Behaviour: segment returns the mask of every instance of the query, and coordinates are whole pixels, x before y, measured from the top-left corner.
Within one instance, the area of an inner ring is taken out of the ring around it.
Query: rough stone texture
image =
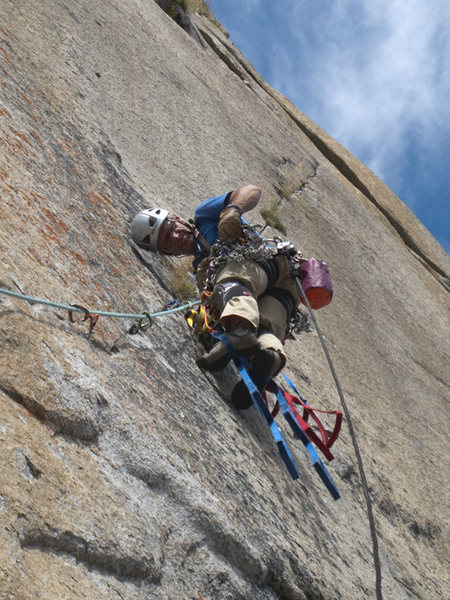
[[[189,217],[199,200],[250,181],[263,187],[263,206],[270,206],[295,170],[296,179],[279,212],[290,239],[306,253],[330,261],[336,289],[333,303],[318,314],[354,420],[373,500],[379,538],[385,598],[435,600],[448,597],[448,459],[446,449],[448,422],[448,255],[395,196],[372,173],[263,81],[217,27],[198,15],[189,18],[191,37],[151,1],[0,0],[0,101],[1,287],[64,303],[76,303],[94,309],[139,313],[158,310],[169,298],[167,283],[175,259],[139,258],[127,240],[130,218],[142,207],[159,204]],[[202,349],[178,314],[159,318],[144,334],[124,335],[134,321],[101,318],[89,340],[86,323],[70,323],[65,312],[0,296],[0,532],[0,600],[24,599],[291,600],[374,598],[374,574],[368,521],[350,437],[345,426],[330,470],[344,497],[336,504],[328,496],[298,442],[288,440],[303,478],[292,483],[256,410],[239,413],[230,408],[226,397],[236,377],[231,368],[217,378],[203,375],[192,362]],[[338,408],[338,398],[315,332],[286,344],[291,359],[287,371],[313,406]]]

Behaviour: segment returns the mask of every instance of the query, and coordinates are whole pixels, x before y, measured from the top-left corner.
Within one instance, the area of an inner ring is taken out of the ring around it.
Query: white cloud
[[[282,92],[315,122],[337,139],[384,180],[412,208],[448,249],[449,243],[445,217],[450,185],[447,155],[450,151],[450,70],[447,63],[450,55],[450,0],[243,0],[211,0],[212,8],[220,6],[235,43],[269,83]]]
[[[337,0],[319,8],[290,0],[289,20],[286,24],[293,41],[289,43],[288,36],[278,42],[278,47],[272,56],[272,69],[274,85],[282,90],[309,116],[361,158],[383,178],[388,171],[394,176],[395,162],[400,160],[412,136],[418,136],[426,143],[450,122],[449,77],[444,58],[450,55],[450,3],[446,0],[407,0]]]

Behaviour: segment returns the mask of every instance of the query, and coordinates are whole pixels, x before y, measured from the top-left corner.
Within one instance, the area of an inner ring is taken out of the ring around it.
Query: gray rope
[[[360,476],[364,493],[369,521],[373,548],[373,552],[376,580],[376,596],[377,600],[382,600],[382,581],[381,564],[379,554],[378,541],[374,516],[367,481],[364,470],[363,462],[349,410],[343,394],[342,389],[322,333],[320,329],[314,313],[298,277],[295,277],[295,281],[309,311],[318,334],[332,374],[334,379],[348,425],[357,461]]]

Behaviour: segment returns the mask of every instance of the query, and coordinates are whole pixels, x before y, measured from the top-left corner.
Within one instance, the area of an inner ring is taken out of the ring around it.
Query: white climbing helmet
[[[132,221],[131,226],[131,235],[134,242],[142,248],[156,252],[158,236],[161,226],[168,216],[168,211],[164,209],[156,208],[144,209],[137,214]]]

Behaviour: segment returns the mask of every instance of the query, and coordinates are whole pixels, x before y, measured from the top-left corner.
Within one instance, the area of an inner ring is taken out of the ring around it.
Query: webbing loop
[[[131,326],[128,332],[133,335],[146,330],[153,325],[153,320],[152,315],[148,312],[144,312],[142,317],[135,323]]]
[[[275,393],[277,397],[277,401],[272,412],[273,417],[278,414],[280,407],[280,395],[283,397],[298,424],[307,436],[317,447],[329,461],[333,460],[335,456],[331,453],[330,449],[338,437],[342,423],[342,411],[321,410],[313,408],[301,400],[285,391],[280,389],[276,390],[276,385],[273,381],[268,384],[266,389]],[[335,424],[333,430],[329,436],[324,425],[317,415],[316,412],[332,415],[335,415]],[[309,416],[313,419],[320,433],[320,438],[316,433],[308,422]],[[296,405],[304,408],[302,417],[296,409]]]
[[[316,435],[316,440],[311,440],[298,421],[296,416],[293,415],[292,407],[286,399],[282,391],[276,383],[272,380],[270,383],[271,391],[276,394],[283,415],[294,433],[294,437],[301,440],[309,454],[313,466],[327,488],[334,500],[338,500],[341,496],[335,484],[321,460],[312,444],[312,441],[317,444],[318,439]]]

